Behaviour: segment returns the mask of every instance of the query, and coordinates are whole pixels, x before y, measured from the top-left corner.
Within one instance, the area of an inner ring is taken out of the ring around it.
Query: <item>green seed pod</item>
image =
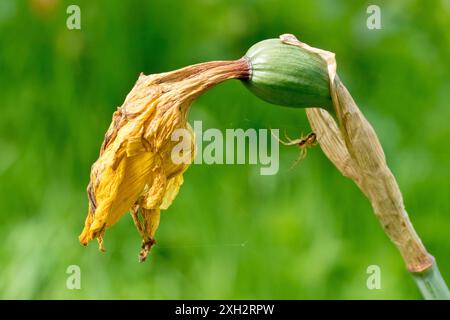
[[[284,106],[300,108],[315,107],[320,107],[331,110],[332,108],[332,103],[329,86],[329,80],[326,63],[317,56],[302,48],[284,43],[279,39],[269,39],[260,42],[252,46],[245,55],[251,66],[251,74],[249,79],[243,81],[247,88],[260,98],[270,103]]]

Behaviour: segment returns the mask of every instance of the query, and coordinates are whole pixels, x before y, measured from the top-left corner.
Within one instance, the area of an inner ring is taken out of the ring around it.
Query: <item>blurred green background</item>
[[[185,175],[185,183],[172,207],[163,214],[155,246],[148,261],[142,265],[137,262],[140,240],[130,216],[126,215],[105,236],[106,253],[99,253],[94,242],[86,248],[79,245],[77,237],[82,228],[87,209],[86,189],[91,165],[95,160],[113,112],[123,101],[141,71],[147,74],[168,71],[202,61],[239,58],[255,42],[289,32],[313,46],[336,52],[340,76],[379,134],[390,166],[400,184],[411,219],[430,252],[436,257],[444,277],[450,282],[450,153],[447,148],[450,137],[450,1],[309,1],[249,0],[221,1],[213,0],[125,1],[1,0],[0,5],[0,298],[41,299],[238,299],[418,299],[420,295],[399,254],[381,230],[369,203],[352,182],[341,176],[317,147],[310,151],[307,158],[293,170],[288,170],[298,154],[297,148],[280,147],[280,172],[273,176],[261,176],[256,165],[192,165]],[[285,128],[291,137],[308,132],[309,127],[303,110],[274,107],[257,99],[237,81],[231,81],[215,88],[194,103],[189,121],[203,120],[203,128]],[[382,30],[368,30],[366,9],[370,3],[381,7]],[[67,6],[74,3],[81,7],[81,30],[66,29]],[[81,267],[81,290],[67,290],[66,270],[70,264]],[[381,290],[368,290],[366,269],[370,264],[381,267]]]

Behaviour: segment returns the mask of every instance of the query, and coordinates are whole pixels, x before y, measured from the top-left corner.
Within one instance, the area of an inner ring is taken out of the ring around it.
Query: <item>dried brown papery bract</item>
[[[299,41],[292,35],[283,35],[279,38],[286,43],[306,49],[322,58],[326,62],[330,81],[330,89],[336,120],[325,109],[311,108],[306,110],[309,121],[322,149],[327,156],[343,175],[353,180],[370,201],[375,213],[386,233],[398,248],[406,263],[408,270],[412,272],[421,272],[433,266],[434,259],[426,250],[411,223],[405,209],[401,192],[395,178],[386,163],[384,152],[373,128],[364,116],[339,78],[336,73],[336,63],[334,53],[311,47]]]
[[[194,99],[213,86],[228,79],[235,78],[246,79],[249,75],[249,67],[245,58],[234,61],[216,61],[191,66],[171,72],[147,76],[141,75],[122,106],[114,112],[112,122],[105,136],[98,160],[93,164],[88,187],[89,209],[84,229],[79,237],[80,243],[86,246],[91,239],[98,238],[99,248],[103,251],[103,237],[105,230],[113,225],[129,210],[143,241],[139,260],[144,261],[154,242],[154,236],[160,220],[160,209],[167,209],[175,198],[183,181],[182,175],[190,163],[174,164],[171,159],[171,150],[177,142],[170,138],[175,129],[186,128],[192,133],[190,159],[194,157],[194,134],[187,121],[187,113]]]

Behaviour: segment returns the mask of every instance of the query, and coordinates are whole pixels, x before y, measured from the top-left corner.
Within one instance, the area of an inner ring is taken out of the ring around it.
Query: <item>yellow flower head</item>
[[[114,112],[112,122],[105,136],[98,159],[92,166],[88,188],[89,209],[84,228],[79,238],[81,244],[87,245],[90,240],[97,238],[100,250],[103,250],[103,236],[106,230],[115,223],[129,210],[143,241],[139,260],[144,261],[154,242],[154,236],[160,220],[160,209],[167,209],[175,198],[183,181],[182,175],[191,162],[176,164],[171,159],[172,148],[178,143],[170,138],[175,129],[188,129],[191,134],[190,154],[186,155],[192,161],[194,154],[194,134],[187,121],[187,112],[194,99],[211,87],[227,79],[248,77],[249,68],[245,59],[233,61],[220,61],[204,63],[165,73],[147,76],[141,74],[135,85],[126,98],[124,104]]]

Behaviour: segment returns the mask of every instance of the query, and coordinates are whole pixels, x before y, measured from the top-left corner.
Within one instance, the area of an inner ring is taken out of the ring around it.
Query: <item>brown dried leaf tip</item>
[[[190,160],[194,158],[194,134],[187,120],[187,113],[192,102],[206,90],[219,83],[232,78],[246,78],[250,75],[247,60],[241,59],[234,61],[220,61],[198,64],[170,72],[147,76],[141,74],[135,85],[126,98],[124,104],[114,112],[112,122],[105,136],[98,160],[93,164],[88,187],[89,209],[84,228],[79,238],[80,244],[87,245],[90,240],[97,238],[100,250],[103,250],[103,236],[106,230],[115,223],[129,210],[142,239],[142,247],[139,257],[143,262],[155,242],[154,237],[160,220],[160,210],[168,208],[176,196],[183,181],[182,175],[190,163],[174,164],[171,159],[172,148],[178,143],[170,138],[175,129],[186,128],[191,133]]]

